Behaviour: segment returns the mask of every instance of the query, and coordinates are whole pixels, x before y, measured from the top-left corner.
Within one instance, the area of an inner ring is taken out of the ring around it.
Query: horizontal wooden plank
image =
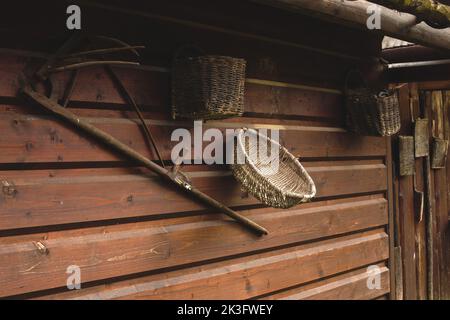
[[[434,81],[418,82],[417,84],[419,89],[422,90],[450,90],[450,80],[446,80],[442,81]]]
[[[245,112],[252,114],[277,114],[277,116],[293,116],[333,118],[336,122],[339,118],[342,122],[343,101],[341,95],[335,93],[317,91],[312,86],[311,90],[298,88],[287,83],[283,84],[267,82],[247,83],[245,89]],[[143,110],[157,110],[170,114],[170,72],[152,71],[152,66],[143,66],[142,69],[133,69],[115,68],[116,73],[130,93]],[[116,108],[115,104],[122,104],[126,103],[108,74],[100,67],[80,70],[71,97],[71,102],[99,103],[103,105],[114,104],[109,107]],[[0,97],[13,98],[17,96],[19,89],[18,77],[28,61],[22,57],[0,54],[0,76],[3,80],[0,86]],[[60,73],[53,76],[53,96],[62,98],[70,78],[70,73]]]
[[[224,122],[228,127],[233,123],[237,123],[243,126],[248,126],[252,128],[265,128],[270,129],[272,128],[300,130],[304,127],[315,127],[310,130],[325,130],[322,128],[333,128],[334,131],[345,132],[344,128],[338,124],[332,119],[301,118],[291,117],[286,118],[268,117],[245,115],[241,117],[228,118],[225,123],[223,120],[216,121],[210,120],[203,124],[206,126]],[[124,119],[135,123],[139,121],[135,112],[127,108],[127,106],[118,106],[118,108],[111,109],[101,108],[93,109],[84,104],[81,104],[76,107],[67,107],[75,114],[83,118],[91,118]],[[16,116],[20,115],[35,116],[50,115],[43,110],[30,104],[6,104],[0,104],[0,112],[6,116]],[[149,125],[157,123],[164,124],[174,124],[171,116],[168,112],[148,111],[141,111]],[[187,121],[177,120],[176,124],[181,125],[185,125]],[[152,120],[164,120],[164,122],[152,122]]]
[[[6,113],[0,118],[0,147],[2,151],[0,158],[0,163],[57,162],[98,161],[117,161],[123,158],[90,138],[85,134],[55,118],[29,115],[17,115]],[[224,134],[226,129],[235,129],[244,126],[258,128],[280,129],[280,142],[294,154],[303,157],[339,157],[362,156],[381,156],[386,154],[386,139],[377,137],[366,137],[358,136],[345,132],[342,128],[329,127],[260,125],[253,123],[247,124],[230,121],[214,121],[203,125],[204,130],[211,128],[219,128]],[[105,118],[82,118],[92,124],[110,134],[137,151],[153,159],[155,158],[149,150],[137,121],[127,119]],[[148,120],[153,135],[157,142],[164,159],[170,160],[172,148],[179,142],[171,141],[171,136],[174,130],[180,128],[186,128],[193,133],[192,123],[160,120]],[[204,148],[209,142],[203,142]]]
[[[377,265],[379,269],[380,287],[375,286],[368,288],[368,279],[371,285],[376,285],[374,278],[374,274],[369,272],[367,268],[363,268],[334,277],[325,280],[321,280],[310,284],[293,289],[287,290],[276,294],[262,297],[263,300],[368,300],[380,297],[388,293],[390,288],[389,281],[389,269],[382,264]]]
[[[263,85],[247,83],[245,89],[245,113],[251,113],[283,116],[295,116],[312,117],[331,118],[335,121],[343,121],[343,97],[340,95],[309,90],[298,89],[290,87]]]
[[[253,114],[276,114],[280,116],[293,116],[336,118],[341,119],[343,107],[341,94],[329,93],[290,87],[286,85],[270,85],[246,83],[245,88],[245,112]],[[138,104],[142,105],[142,108],[170,112],[170,92],[169,73],[155,72],[144,70],[139,70],[116,68],[115,71]],[[81,70],[79,80],[74,88],[71,100],[75,102],[85,102],[123,104],[124,101],[107,75],[102,69],[97,68],[90,70]],[[68,80],[67,75],[61,75],[58,84],[57,95],[61,96]]]
[[[251,298],[318,279],[327,276],[387,259],[388,255],[388,248],[387,235],[378,229],[368,232],[309,244],[231,260],[224,261],[207,265],[139,278],[65,293],[42,297],[46,299],[216,299],[246,299]]]
[[[0,181],[2,188],[0,195],[0,230],[93,221],[167,214],[171,213],[203,210],[207,208],[181,193],[175,188],[161,181],[159,177],[138,168],[106,168],[104,169],[76,169],[0,171]],[[386,191],[386,167],[381,164],[361,164],[326,166],[314,166],[314,163],[305,163],[305,166],[315,182],[317,193],[316,199],[328,197],[346,196],[358,193],[373,193]],[[257,200],[242,191],[240,185],[228,171],[219,170],[197,171],[196,166],[189,166],[186,171],[194,185],[207,194],[231,207],[258,204]]]
[[[246,211],[242,213],[271,229],[268,236],[259,238],[247,232],[230,220],[217,215],[191,217],[135,223],[113,226],[50,232],[0,238],[0,271],[3,276],[0,280],[0,292],[2,296],[62,286],[65,278],[65,269],[70,265],[77,265],[82,268],[84,281],[92,281],[163,268],[233,255],[293,243],[385,225],[387,221],[386,199],[375,199],[282,211],[274,209],[262,209]],[[41,242],[47,249],[47,253],[43,254],[36,248],[36,242]]]

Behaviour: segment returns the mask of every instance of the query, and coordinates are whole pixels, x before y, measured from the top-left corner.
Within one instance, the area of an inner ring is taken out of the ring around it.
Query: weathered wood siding
[[[422,219],[420,219],[420,207],[413,204],[419,197],[414,194],[414,190],[423,191],[427,198],[426,177],[427,173],[426,164],[427,158],[416,158],[415,163],[415,176],[396,177],[396,188],[395,192],[398,196],[398,221],[397,246],[401,246],[403,266],[399,266],[403,274],[403,288],[401,288],[406,299],[441,299],[445,300],[450,298],[450,272],[449,227],[449,198],[448,194],[449,164],[449,158],[444,168],[430,170],[430,206],[425,206]],[[411,120],[420,117],[429,119],[429,138],[436,137],[448,139],[450,131],[448,107],[450,106],[450,85],[448,81],[430,82],[408,83],[400,89],[400,105],[402,117],[402,134],[413,135],[414,125]],[[431,232],[433,253],[432,258],[432,273],[429,273],[429,250],[427,242],[428,221],[432,221],[432,228]]]
[[[229,6],[214,7],[206,2],[195,8],[180,1],[144,8],[135,3],[129,6],[149,14],[137,18],[117,13],[111,14],[115,22],[107,31],[129,42],[148,45],[144,60],[147,67],[132,70],[116,69],[120,77],[141,106],[165,158],[170,159],[172,129],[181,127],[192,128],[192,124],[170,120],[170,91],[168,70],[174,49],[184,43],[195,43],[211,53],[237,56],[247,59],[246,114],[241,118],[207,122],[206,126],[224,128],[245,126],[279,128],[282,143],[301,160],[314,179],[318,192],[313,202],[285,210],[267,208],[242,191],[225,166],[187,166],[185,170],[198,188],[270,229],[270,235],[260,238],[253,236],[229,219],[215,213],[165,185],[156,177],[117,155],[31,104],[17,97],[18,75],[32,59],[14,54],[0,54],[0,178],[4,186],[0,195],[0,297],[137,299],[249,299],[253,298],[284,299],[368,299],[384,297],[389,291],[388,183],[390,159],[387,138],[358,137],[345,131],[341,90],[346,70],[357,65],[371,70],[370,57],[378,54],[380,38],[364,33],[241,2],[233,2],[234,10]],[[154,158],[146,145],[135,118],[101,67],[81,70],[69,106],[71,110],[145,155]],[[82,290],[66,292],[67,268],[71,265],[81,266]],[[368,290],[366,268],[377,264],[382,270],[382,289]],[[55,89],[60,96],[69,76],[59,73],[54,77]],[[109,10],[92,9],[89,27],[97,32],[103,31],[92,16]],[[11,40],[13,48],[51,51],[40,43],[30,48]],[[38,251],[37,242],[42,243],[48,251]],[[131,34],[123,29],[125,25],[135,31]],[[301,86],[322,87],[318,90]]]

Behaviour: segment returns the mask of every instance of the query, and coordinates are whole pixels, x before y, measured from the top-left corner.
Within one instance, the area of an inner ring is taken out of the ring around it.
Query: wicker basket
[[[390,90],[386,90],[376,93],[366,87],[368,86],[357,88],[348,88],[349,79],[352,74],[359,75],[361,80],[360,83],[365,83],[362,79],[362,75],[357,72],[350,72],[346,79],[345,99],[345,103],[347,111],[347,125],[350,130],[361,135],[382,136],[390,136],[397,133],[400,129],[400,118],[398,97],[396,91]]]
[[[241,116],[244,111],[244,92],[246,60],[224,56],[205,55],[182,57],[178,53],[173,61],[172,76],[172,114],[173,118],[193,119],[221,119],[236,116]]]
[[[245,164],[232,164],[233,175],[242,184],[243,188],[259,200],[269,206],[279,208],[288,208],[300,203],[310,200],[316,194],[316,189],[313,181],[301,164],[296,158],[277,142],[263,135],[252,129],[241,129],[237,135],[237,142],[235,146],[235,159],[238,159],[239,153],[243,155],[245,159]],[[245,136],[252,136],[259,139],[258,144],[267,143],[267,150],[271,150],[271,146],[273,143],[278,150],[278,169],[275,173],[270,165],[263,163],[257,155],[258,147],[249,143]]]

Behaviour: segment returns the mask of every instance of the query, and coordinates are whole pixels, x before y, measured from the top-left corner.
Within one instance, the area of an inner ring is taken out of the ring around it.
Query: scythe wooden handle
[[[87,122],[49,98],[42,94],[35,91],[30,86],[25,86],[21,91],[37,103],[76,126],[115,150],[136,161],[165,179],[167,181],[175,185],[182,190],[193,196],[198,200],[211,207],[216,209],[232,218],[250,230],[260,235],[269,234],[266,229],[247,218],[234,211],[221,203],[205,194],[188,183],[171,175],[169,171],[155,163],[121,142],[112,136]]]

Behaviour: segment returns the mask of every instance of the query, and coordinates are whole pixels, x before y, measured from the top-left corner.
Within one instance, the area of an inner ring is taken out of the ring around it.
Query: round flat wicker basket
[[[277,142],[263,135],[252,129],[241,129],[237,135],[237,142],[235,146],[235,160],[241,155],[245,158],[245,163],[232,165],[233,175],[249,193],[262,202],[269,206],[279,208],[289,208],[302,202],[306,202],[315,196],[316,189],[313,181],[301,164],[296,158]],[[278,151],[278,163],[277,170],[274,170],[273,162],[261,161],[261,157],[258,156],[258,145],[267,144],[267,150],[271,150],[272,144]],[[249,143],[251,135],[259,140],[257,144]]]
[[[221,119],[236,116],[241,116],[244,111],[244,92],[246,60],[225,56],[201,55],[200,56],[192,57],[175,58],[172,70],[172,114],[173,118],[193,119]]]

